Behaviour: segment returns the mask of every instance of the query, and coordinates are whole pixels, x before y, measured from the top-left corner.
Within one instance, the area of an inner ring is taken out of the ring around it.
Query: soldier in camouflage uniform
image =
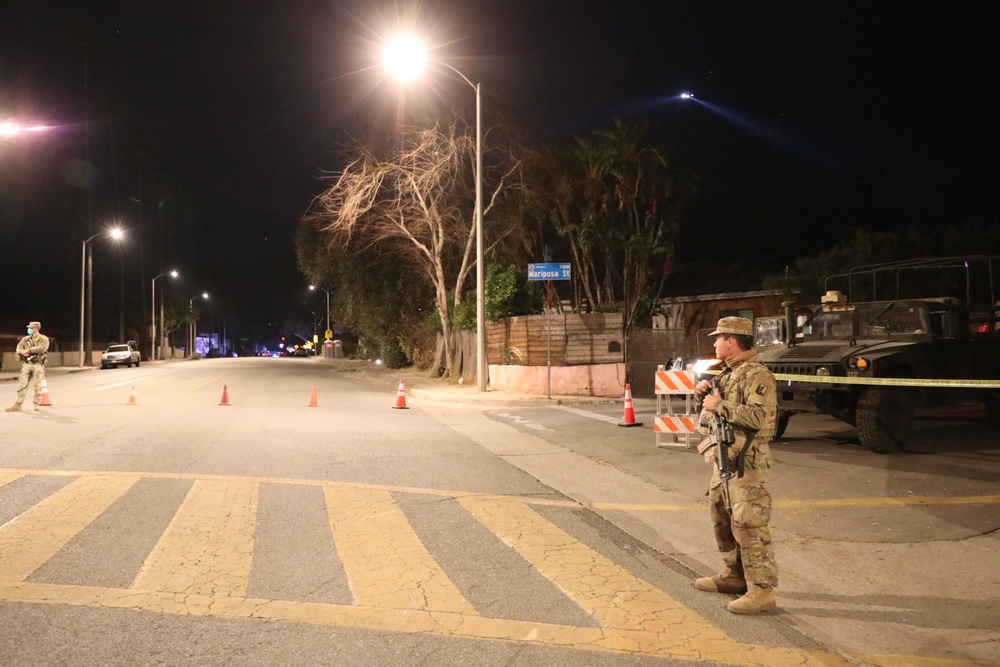
[[[700,448],[707,460],[716,463],[709,491],[710,513],[718,546],[727,569],[715,576],[696,579],[695,585],[699,590],[744,595],[728,604],[728,611],[740,614],[753,614],[773,610],[776,602],[773,589],[778,585],[777,567],[769,527],[772,501],[765,478],[771,461],[768,443],[775,431],[777,407],[774,376],[758,359],[753,347],[752,322],[746,318],[724,317],[710,335],[715,337],[715,354],[725,365],[714,386],[708,379],[696,384],[695,391],[703,400],[699,429],[706,434],[713,413],[720,415],[734,427],[735,443],[727,450],[730,461],[736,461],[741,450],[746,446],[741,473],[734,475],[729,482],[730,513],[726,506],[722,478],[717,466],[718,447]]]
[[[28,335],[21,339],[16,347],[16,352],[22,363],[16,402],[4,411],[9,412],[21,411],[21,407],[28,389],[29,382],[34,379],[34,408],[37,412],[40,408],[42,380],[45,374],[45,363],[49,346],[49,339],[40,333],[41,323],[34,321],[27,324],[27,331]]]

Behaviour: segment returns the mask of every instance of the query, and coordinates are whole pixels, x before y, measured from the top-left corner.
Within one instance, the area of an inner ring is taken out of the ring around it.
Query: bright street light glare
[[[121,229],[116,228],[110,231],[110,233],[113,239],[120,239],[123,237],[124,233]]]
[[[27,132],[38,132],[47,130],[49,127],[44,125],[26,126],[22,126],[16,123],[10,122],[2,122],[0,125],[0,136],[13,136]]]
[[[694,98],[694,94],[688,92],[684,92],[679,96],[683,99],[689,99]]]
[[[387,43],[384,49],[384,63],[391,74],[400,81],[408,81],[417,77],[423,69],[426,58],[426,50],[423,44],[414,36],[407,34],[400,34],[391,38]]]

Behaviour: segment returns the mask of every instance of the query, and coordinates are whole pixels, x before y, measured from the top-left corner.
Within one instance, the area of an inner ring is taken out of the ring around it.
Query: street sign
[[[529,265],[528,272],[528,281],[571,280],[571,263],[534,263]]]
[[[325,339],[328,340],[332,339],[333,335],[333,334],[332,330],[328,329],[325,332]]]

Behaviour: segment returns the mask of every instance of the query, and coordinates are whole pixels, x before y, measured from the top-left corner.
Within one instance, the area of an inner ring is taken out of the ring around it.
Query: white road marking
[[[164,375],[164,372],[156,372],[137,375],[130,375],[128,380],[116,383],[100,386],[93,389],[95,391],[101,391],[128,385],[133,385],[142,380]]]
[[[514,422],[518,425],[532,430],[553,432],[552,430],[538,423],[515,414],[507,413],[497,413],[497,416],[501,417]]]
[[[609,417],[592,412],[580,409],[562,405],[558,406],[553,406],[554,408],[569,412],[577,415],[602,421],[613,424],[618,424],[620,420],[612,417]]]

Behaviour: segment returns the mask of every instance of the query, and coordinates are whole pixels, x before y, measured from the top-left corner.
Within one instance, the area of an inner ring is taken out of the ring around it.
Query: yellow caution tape
[[[799,375],[785,374],[774,374],[775,380],[789,384],[796,383],[852,385],[868,385],[914,387],[944,387],[967,388],[983,388],[1000,389],[1000,380],[950,379],[889,378]]]
[[[885,378],[864,377],[852,376],[829,376],[786,374],[775,373],[774,377],[776,381],[786,382],[790,385],[796,383],[854,385],[924,387],[981,388],[992,389],[1000,389],[1000,380],[954,379]],[[722,372],[718,370],[703,371],[702,375],[717,375]]]

